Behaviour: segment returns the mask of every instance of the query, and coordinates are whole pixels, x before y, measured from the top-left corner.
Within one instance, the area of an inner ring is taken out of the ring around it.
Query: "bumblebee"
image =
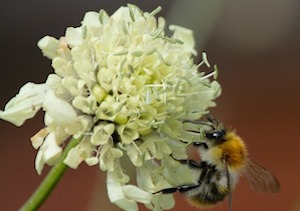
[[[203,141],[192,142],[197,149],[197,150],[201,159],[199,162],[192,160],[177,159],[171,155],[173,159],[183,164],[188,166],[191,170],[195,171],[197,176],[197,184],[185,184],[175,187],[168,188],[161,190],[155,193],[169,194],[178,191],[186,196],[191,203],[191,204],[201,208],[213,206],[214,205],[228,197],[229,201],[229,210],[232,210],[232,199],[231,194],[238,181],[240,175],[244,175],[250,185],[254,190],[269,193],[277,193],[280,189],[280,185],[275,176],[263,167],[251,160],[248,155],[244,141],[233,130],[225,128],[220,122],[212,117],[207,115],[206,118],[207,121],[200,120],[188,121],[187,122],[195,124],[203,124],[208,127],[204,135],[205,137]],[[195,132],[201,133],[198,131],[192,131]]]

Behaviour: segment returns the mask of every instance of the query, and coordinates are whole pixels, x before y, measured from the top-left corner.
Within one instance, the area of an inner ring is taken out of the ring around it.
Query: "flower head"
[[[35,164],[37,172],[41,174],[44,164],[52,165],[56,163],[63,150],[63,144],[71,137],[79,138],[79,144],[69,152],[63,163],[75,169],[83,162],[90,166],[99,165],[100,169],[107,172],[107,187],[110,200],[125,210],[138,210],[136,202],[144,203],[150,209],[158,210],[171,208],[174,203],[171,195],[152,195],[151,193],[166,187],[186,182],[194,181],[193,174],[189,174],[185,166],[180,165],[171,158],[170,154],[184,158],[186,154],[185,146],[180,140],[190,141],[195,137],[185,132],[189,126],[183,124],[183,120],[194,120],[206,113],[208,108],[215,105],[213,101],[220,93],[220,85],[215,81],[208,78],[215,74],[206,75],[198,70],[199,65],[194,64],[191,56],[196,55],[192,30],[177,26],[169,26],[173,33],[172,37],[165,36],[165,22],[163,18],[156,19],[154,15],[158,12],[159,8],[150,13],[143,12],[134,5],[122,7],[109,17],[105,11],[86,13],[80,27],[75,28],[71,27],[67,28],[65,35],[58,40],[47,35],[37,43],[45,56],[52,60],[53,74],[50,74],[44,84],[27,83],[20,90],[19,94],[9,101],[4,110],[0,112],[0,117],[19,126],[34,116],[41,107],[45,112],[44,128],[31,138],[33,147],[38,149]],[[137,186],[129,184],[129,177],[124,170],[121,161],[127,156],[137,171]]]

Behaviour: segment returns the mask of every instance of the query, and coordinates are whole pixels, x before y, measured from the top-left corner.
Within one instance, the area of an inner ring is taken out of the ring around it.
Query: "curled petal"
[[[150,192],[154,192],[171,186],[162,176],[159,172],[161,172],[161,167],[156,163],[152,161],[148,161],[144,166],[138,168],[137,181],[138,186]],[[174,206],[175,202],[172,194],[161,194],[157,195],[153,195],[151,202],[151,204],[145,204],[146,207],[152,210],[166,210],[170,209]]]
[[[133,200],[140,203],[150,203],[152,196],[152,194],[141,189],[136,186],[132,185],[126,185],[122,188],[126,198],[130,200]]]
[[[136,202],[128,200],[125,196],[122,189],[122,186],[118,179],[117,175],[113,172],[108,171],[107,174],[107,186],[108,196],[111,202],[115,204],[121,208],[125,210],[129,210],[133,211],[138,210],[138,207]]]
[[[94,127],[94,131],[92,136],[91,137],[91,143],[96,146],[106,144],[111,137],[115,129],[115,125],[110,123],[103,122],[98,125]]]
[[[93,148],[90,144],[90,140],[89,136],[84,136],[78,145],[74,148],[70,150],[67,156],[64,161],[65,164],[74,169],[76,169],[79,165],[80,163],[92,155]]]
[[[49,133],[49,134],[46,138],[43,144],[40,148],[36,158],[35,165],[36,170],[39,175],[40,175],[43,168],[44,164],[53,165],[55,164],[61,155],[62,151],[61,147],[57,145],[56,139],[54,133]]]
[[[135,127],[131,127],[126,125],[121,125],[117,127],[117,131],[121,138],[122,142],[126,144],[130,144],[131,142],[135,140],[139,137],[139,133],[137,131]]]
[[[180,130],[181,122],[178,120],[170,118],[171,119],[169,119],[164,122],[166,123],[161,126],[161,131],[168,135],[169,136],[176,139],[178,138],[180,134]],[[177,130],[174,130],[175,129]]]
[[[86,13],[83,19],[82,24],[83,25],[94,27],[99,27],[100,25],[99,14],[98,12],[90,11]]]
[[[68,27],[66,31],[66,35],[67,43],[71,46],[75,46],[79,45],[83,42],[82,29],[83,28],[78,28]]]
[[[56,74],[60,76],[67,76],[71,74],[74,74],[74,70],[71,62],[65,58],[59,57],[55,57],[52,61],[52,66],[54,69]]]
[[[39,41],[37,45],[42,51],[44,56],[49,57],[47,58],[52,59],[56,57],[57,55],[57,51],[59,47],[60,43],[59,40],[58,40],[54,38],[49,36],[45,36],[40,40]]]
[[[76,149],[74,148],[70,150],[67,156],[64,161],[65,164],[71,168],[76,169],[82,161],[83,160],[80,156],[80,155]]]
[[[175,201],[173,195],[171,194],[164,194],[160,195],[157,195],[153,197],[152,204],[155,206],[153,207],[152,205],[150,206],[146,204],[146,208],[147,207],[153,210],[168,210],[172,209],[175,205]]]
[[[43,128],[32,137],[30,139],[32,144],[35,149],[38,149],[42,144],[45,138],[48,134],[48,132],[49,132],[47,128]]]
[[[76,96],[81,94],[83,91],[84,85],[85,85],[84,81],[76,79],[75,77],[69,76],[68,77],[64,77],[61,81],[62,86],[67,90],[69,91],[72,96]]]
[[[187,50],[192,52],[195,56],[197,53],[194,48],[195,42],[193,35],[193,31],[184,27],[179,26],[175,25],[170,25],[169,28],[172,31],[174,31],[173,37],[178,38],[181,42],[182,40],[183,44]]]
[[[41,107],[46,94],[50,91],[49,87],[45,84],[36,84],[29,82],[24,85],[20,90],[18,94],[7,103],[4,111],[0,111],[0,118],[10,122],[15,125],[17,126],[21,126],[26,120],[31,118],[38,112]]]
[[[154,173],[155,166],[157,168],[158,165],[157,164],[153,162],[151,168],[147,168],[147,165],[145,165],[141,167],[137,168],[137,184],[141,187],[146,190],[153,190],[151,191],[155,192],[155,187],[153,179],[151,176],[151,173]],[[158,177],[155,179],[159,179]],[[162,177],[161,179],[163,179]]]
[[[44,99],[43,106],[44,109],[47,113],[52,118],[55,123],[61,126],[67,126],[68,124],[72,124],[76,119],[77,115],[73,107],[67,102],[66,101],[59,98],[52,92],[48,92]]]
[[[60,156],[62,152],[62,151],[61,147],[57,145],[55,135],[54,133],[50,133],[46,138],[45,141],[40,150],[41,150],[45,153],[43,155],[45,162],[46,163],[50,165],[54,165],[55,164],[57,160]]]
[[[35,164],[35,168],[39,176],[40,174],[41,176],[41,173],[43,169],[45,163],[43,157],[43,153],[42,151],[38,151],[37,156],[36,154]]]
[[[93,166],[99,163],[99,159],[96,157],[90,157],[86,159],[85,160],[86,164],[89,166]]]
[[[123,152],[120,149],[114,148],[111,146],[107,144],[105,145],[104,145],[101,151],[100,158],[100,167],[103,171],[107,170],[110,171],[114,171],[115,165],[115,159],[117,159],[123,156]]]
[[[138,167],[138,166],[142,166],[143,164],[143,160],[141,151],[133,144],[128,144],[126,147],[127,150],[126,150],[129,157],[131,161],[134,165]]]
[[[76,96],[72,102],[72,105],[77,109],[78,109],[87,114],[93,114],[94,110],[93,111],[93,106],[92,106],[94,102],[93,103],[93,99],[89,97],[89,98],[84,97],[81,95],[77,95],[79,96]]]
[[[88,131],[93,127],[94,123],[94,122],[91,116],[85,115],[81,115],[77,117],[77,121],[80,123],[81,127],[81,131]]]
[[[78,117],[74,119],[74,121],[63,128],[63,132],[69,136],[69,135],[73,135],[74,138],[79,137],[81,136],[83,131],[88,131],[93,127],[94,123],[94,122],[91,116],[85,115],[79,115],[81,116],[76,116]]]
[[[114,172],[109,172],[108,170],[107,175],[107,183],[108,195],[111,202],[114,203],[121,208],[125,210],[128,210],[133,211],[138,210],[137,202],[145,203],[146,204],[150,203],[150,202],[152,198],[152,194],[148,192],[144,191],[137,187],[132,185],[127,185],[123,186],[120,182],[116,173]]]
[[[113,20],[118,21],[124,21],[129,22],[133,21],[136,17],[140,17],[141,16],[141,12],[138,7],[136,7],[133,5],[131,5],[129,9],[129,7],[121,7],[116,11],[114,13],[111,17]]]

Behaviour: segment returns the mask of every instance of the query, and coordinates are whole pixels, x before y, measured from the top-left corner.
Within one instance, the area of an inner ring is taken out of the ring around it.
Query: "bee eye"
[[[216,132],[212,132],[214,133],[207,133],[206,136],[207,139],[219,139],[219,134]]]
[[[216,140],[220,140],[224,138],[225,131],[223,130],[219,130],[221,131],[216,131],[208,133],[206,133],[206,138],[209,139],[214,140],[212,139]]]

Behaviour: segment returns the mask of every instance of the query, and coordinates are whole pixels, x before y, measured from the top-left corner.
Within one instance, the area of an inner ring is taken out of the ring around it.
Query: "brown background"
[[[201,50],[206,49],[211,63],[217,63],[220,70],[219,80],[223,88],[223,94],[218,100],[218,107],[212,110],[213,114],[227,124],[234,126],[246,141],[252,158],[273,172],[281,182],[282,189],[279,194],[269,195],[253,192],[245,181],[241,180],[233,195],[234,210],[250,211],[255,210],[300,211],[300,158],[299,154],[300,143],[299,120],[300,97],[299,92],[300,66],[300,30],[299,23],[300,5],[298,0],[288,0],[284,1],[274,0],[239,2],[231,0],[225,3],[219,18]],[[57,37],[61,36],[67,26],[78,26],[85,12],[89,10],[99,11],[102,7],[110,14],[120,6],[126,4],[125,0],[114,3],[106,1],[61,1],[57,0],[47,1],[32,0],[28,1],[15,0],[7,1],[3,0],[0,4],[0,50],[1,54],[0,103],[2,110],[7,101],[18,92],[19,88],[28,81],[39,83],[44,82],[48,74],[52,71],[46,58],[43,58],[36,44],[39,39],[47,34]],[[39,128],[43,127],[43,114],[40,114],[19,129],[1,120],[0,125],[0,210],[17,210],[38,185],[48,170],[44,171],[42,176],[38,176],[33,168],[36,152],[31,146],[29,139]],[[53,193],[40,210],[44,211],[57,210],[120,210],[107,201],[105,185],[105,176],[97,167],[89,168],[83,165],[77,170],[69,170]],[[137,4],[144,10],[152,10],[162,2],[164,10],[159,14],[163,16],[171,10],[173,1],[131,1]],[[171,22],[187,26],[191,24],[197,27],[199,21],[196,17],[193,23],[184,23],[187,8],[182,8],[182,13],[178,13],[178,19]],[[182,196],[175,194],[177,199],[176,210],[195,210],[195,208],[189,207]],[[226,201],[212,210],[213,211],[228,210]],[[196,40],[201,38],[201,34],[197,33]]]

